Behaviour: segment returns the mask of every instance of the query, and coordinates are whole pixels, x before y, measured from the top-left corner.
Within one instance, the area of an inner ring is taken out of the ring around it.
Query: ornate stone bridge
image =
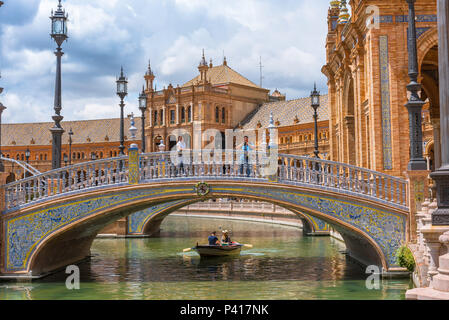
[[[250,164],[240,163],[240,152],[231,152],[224,161],[202,156],[186,157],[182,168],[176,160],[178,156],[168,153],[138,154],[138,149],[129,149],[129,156],[101,160],[70,166],[4,185],[2,191],[4,198],[1,219],[1,272],[3,276],[40,276],[69,264],[82,260],[90,254],[90,246],[99,231],[109,224],[134,213],[153,207],[154,218],[162,219],[165,215],[187,205],[213,198],[242,198],[272,203],[299,214],[305,214],[326,222],[339,232],[345,240],[349,253],[364,264],[375,264],[387,271],[399,270],[394,254],[401,244],[408,242],[409,235],[408,181],[380,173],[344,164],[312,158],[289,155],[276,155],[276,170],[269,172],[266,153],[253,153]]]

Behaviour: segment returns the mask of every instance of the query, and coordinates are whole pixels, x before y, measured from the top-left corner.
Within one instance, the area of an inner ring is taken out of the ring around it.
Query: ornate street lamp
[[[67,154],[64,154],[63,158],[65,165],[66,166],[67,166],[68,158]]]
[[[147,96],[145,93],[144,86],[141,93],[139,97],[139,108],[141,112],[141,117],[142,143],[141,141],[142,147],[141,146],[142,153],[145,153],[146,149],[146,145],[145,128],[145,113],[147,109]]]
[[[28,147],[25,153],[26,163],[29,163],[30,151]]]
[[[58,8],[55,13],[53,10],[50,18],[52,22],[51,31],[51,36],[57,44],[57,48],[55,54],[57,58],[54,105],[55,115],[51,118],[55,121],[54,127],[50,129],[52,136],[52,168],[55,169],[60,168],[61,164],[61,153],[62,135],[64,131],[60,123],[63,118],[60,114],[62,108],[61,89],[61,59],[63,55],[61,44],[68,38],[67,33],[67,24],[68,16],[62,8],[61,0],[59,0]]]
[[[311,93],[311,105],[314,111],[314,120],[315,140],[315,148],[314,153],[316,158],[319,158],[319,154],[318,135],[318,126],[317,122],[318,118],[318,114],[317,111],[320,105],[320,94],[316,89],[316,84],[315,82],[314,89]]]
[[[69,136],[69,163],[70,167],[72,163],[72,142],[73,142],[72,140],[73,132],[71,127],[68,134]]]
[[[97,156],[95,152],[92,152],[91,155],[91,160],[94,161],[97,159]]]
[[[121,112],[120,117],[120,138],[119,155],[124,155],[124,148],[125,150],[124,141],[124,108],[125,104],[124,103],[124,99],[127,95],[128,94],[127,90],[127,86],[128,82],[126,77],[124,75],[123,68],[122,66],[120,77],[116,80],[117,86],[117,95],[121,98],[120,107]]]
[[[410,83],[407,85],[407,89],[411,94],[406,106],[408,110],[409,118],[410,150],[410,160],[408,164],[408,170],[427,170],[427,164],[423,156],[422,129],[422,108],[425,103],[421,99],[419,96],[419,91],[421,90],[421,86],[418,82],[417,42],[416,40],[415,5],[416,0],[406,0],[409,6],[408,23],[408,48],[409,70]]]

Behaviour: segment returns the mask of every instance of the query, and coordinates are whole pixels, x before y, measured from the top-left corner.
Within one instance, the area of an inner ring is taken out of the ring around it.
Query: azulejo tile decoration
[[[167,210],[167,209],[185,202],[188,202],[184,200],[180,200],[178,201],[173,201],[161,204],[156,205],[142,211],[131,214],[128,218],[128,233],[132,235],[133,234],[143,234],[143,229],[145,225],[148,221],[150,219],[161,212]]]

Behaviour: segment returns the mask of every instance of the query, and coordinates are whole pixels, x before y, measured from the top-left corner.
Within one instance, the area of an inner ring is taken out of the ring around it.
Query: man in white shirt
[[[178,176],[181,172],[183,173],[185,172],[183,162],[183,152],[186,148],[186,146],[184,142],[183,141],[183,137],[179,135],[178,140],[176,147],[178,155]]]

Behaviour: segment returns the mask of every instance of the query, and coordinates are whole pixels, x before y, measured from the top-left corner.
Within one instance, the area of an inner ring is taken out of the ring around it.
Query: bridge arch
[[[145,236],[150,237],[160,231],[160,226],[167,216],[189,205],[204,201],[200,200],[194,202],[191,200],[181,200],[164,203],[153,206],[143,211],[128,216],[127,234],[134,236]],[[293,213],[302,221],[304,234],[309,235],[329,235],[329,226],[324,222],[311,216],[299,211],[294,212],[290,211]],[[267,212],[261,212],[251,211],[255,215],[262,215]]]
[[[311,188],[293,186],[279,183],[259,182],[248,179],[236,181],[210,179],[207,183],[211,191],[205,198],[196,193],[196,184],[204,180],[149,183],[135,185],[119,185],[113,188],[98,188],[87,193],[76,193],[7,213],[4,217],[4,236],[6,237],[2,270],[3,274],[18,274],[41,275],[88,257],[91,244],[97,233],[107,225],[121,218],[155,205],[177,201],[197,202],[209,198],[243,197],[248,199],[273,203],[295,212],[303,212],[327,222],[341,233],[354,257],[366,264],[375,264],[387,270],[396,267],[395,252],[403,242],[407,241],[407,213],[386,204],[380,205],[371,200],[340,194],[326,190],[318,191]]]

